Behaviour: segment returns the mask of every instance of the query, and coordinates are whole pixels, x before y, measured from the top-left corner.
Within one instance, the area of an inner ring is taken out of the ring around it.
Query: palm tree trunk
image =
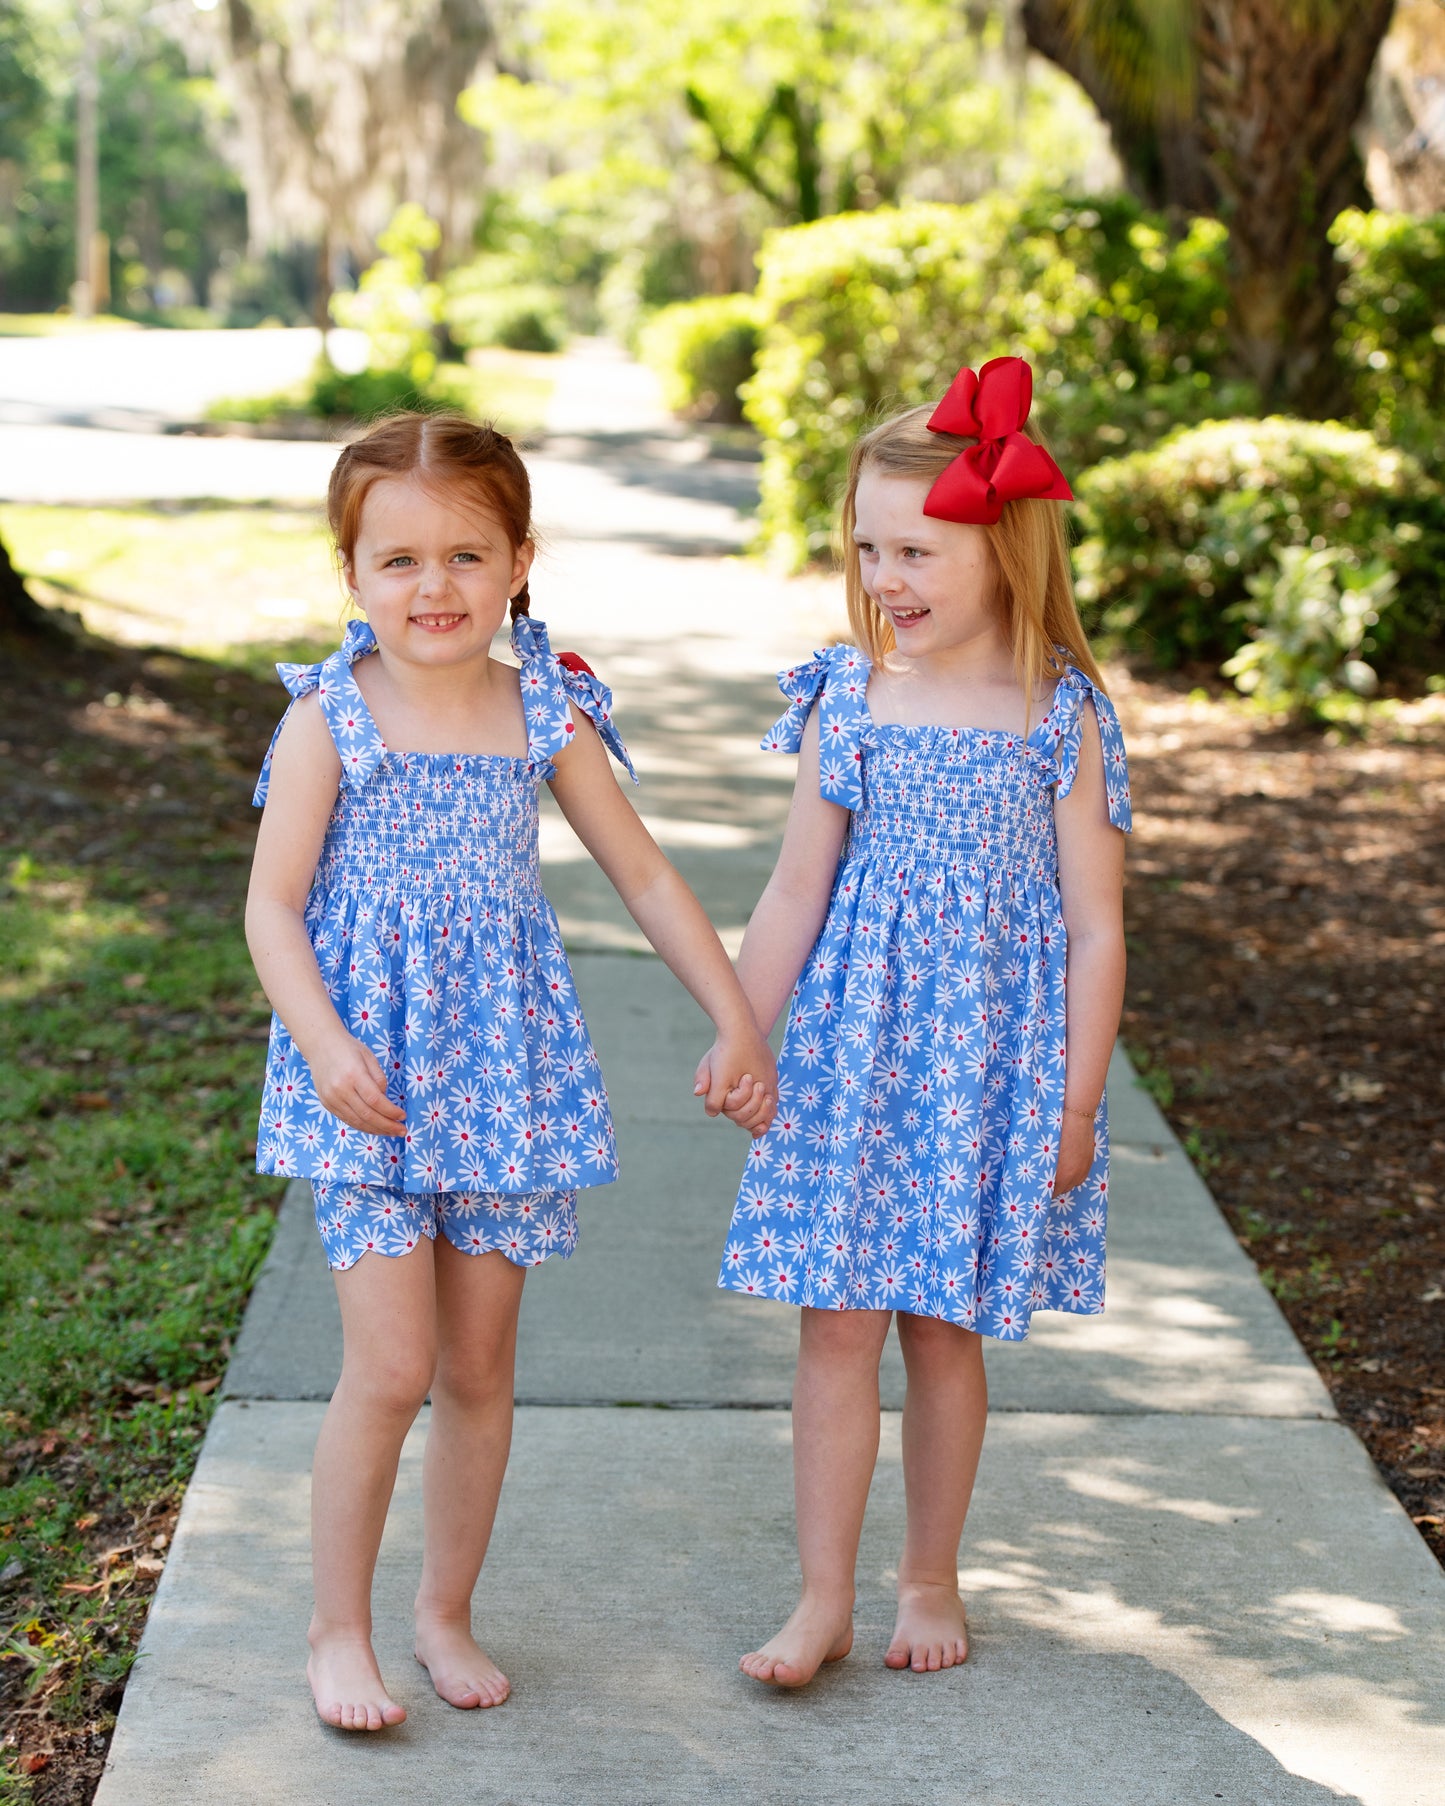
[[[1199,61],[1198,108],[1207,164],[1218,196],[1215,211],[1229,227],[1234,341],[1241,362],[1268,401],[1318,413],[1332,411],[1340,399],[1332,330],[1340,274],[1326,233],[1340,210],[1367,200],[1353,130],[1363,108],[1370,71],[1395,0],[1346,0],[1327,9],[1283,6],[1279,0],[1200,0],[1196,41]]]
[[[1147,203],[1184,214],[1203,213],[1222,219],[1230,229],[1232,332],[1240,368],[1258,383],[1267,404],[1320,414],[1338,407],[1342,388],[1332,343],[1338,272],[1326,233],[1343,207],[1367,202],[1353,137],[1376,52],[1390,22],[1395,0],[1179,0],[1192,46],[1192,79],[1182,99],[1149,67],[1148,38],[1136,0],[1023,0],[1022,13],[1028,44],[1073,75],[1100,108],[1135,192]]]
[[[1184,218],[1215,212],[1216,190],[1205,164],[1198,116],[1192,108],[1161,106],[1158,79],[1143,63],[1146,54],[1133,39],[1139,35],[1121,24],[1119,6],[1090,4],[1090,0],[1021,0],[1020,14],[1027,46],[1066,71],[1086,92],[1104,120],[1131,192],[1146,206]]]

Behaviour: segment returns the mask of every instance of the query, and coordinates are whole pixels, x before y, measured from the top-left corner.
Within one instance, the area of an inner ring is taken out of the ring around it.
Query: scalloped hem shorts
[[[344,1272],[368,1252],[393,1257],[409,1254],[423,1239],[434,1240],[439,1230],[459,1251],[475,1255],[498,1250],[517,1265],[532,1266],[553,1255],[569,1257],[577,1242],[576,1190],[521,1193],[469,1192],[406,1193],[398,1188],[313,1180],[316,1221],[330,1269]]]

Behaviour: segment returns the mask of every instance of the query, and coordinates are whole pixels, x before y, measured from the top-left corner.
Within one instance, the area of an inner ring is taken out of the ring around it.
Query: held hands
[[[371,1051],[349,1034],[341,1033],[309,1060],[314,1090],[326,1108],[354,1128],[372,1134],[395,1137],[406,1134],[405,1111],[386,1094],[385,1076],[379,1063]]]
[[[1094,1121],[1067,1110],[1063,1115],[1059,1154],[1053,1188],[1054,1197],[1061,1196],[1079,1184],[1087,1177],[1095,1157]]]
[[[766,1132],[775,1113],[778,1086],[775,1061],[770,1047],[754,1025],[744,1032],[720,1033],[697,1067],[693,1094],[704,1098],[704,1109],[709,1116],[723,1115],[756,1138]]]

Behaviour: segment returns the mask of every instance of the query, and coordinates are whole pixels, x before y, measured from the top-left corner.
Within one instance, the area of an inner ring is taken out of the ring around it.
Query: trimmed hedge
[[[1222,226],[1199,220],[1182,241],[1172,244],[1163,223],[1122,195],[1084,201],[995,196],[963,207],[930,205],[839,216],[769,234],[761,253],[758,298],[765,324],[756,374],[743,392],[748,417],[764,434],[761,525],[763,539],[796,564],[825,551],[830,541],[836,497],[852,440],[878,413],[939,397],[960,365],[1011,352],[1029,356],[1038,374],[1038,418],[1066,471],[1075,473],[1120,447],[1253,400],[1241,384],[1222,397],[1215,378],[1227,356]]]
[[[665,403],[671,411],[696,419],[740,424],[744,417],[739,389],[753,376],[759,341],[759,304],[752,294],[732,294],[704,297],[663,307],[640,330],[639,348],[643,361],[656,371],[662,382]]]
[[[1178,433],[1151,449],[1098,465],[1075,483],[1086,536],[1075,555],[1080,600],[1099,626],[1166,667],[1191,658],[1217,661],[1238,650],[1246,637],[1245,616],[1230,612],[1250,598],[1250,580],[1273,566],[1282,547],[1339,548],[1347,568],[1379,563],[1396,577],[1396,599],[1374,630],[1372,655],[1378,666],[1436,669],[1444,657],[1445,611],[1440,576],[1445,566],[1445,492],[1408,452],[1381,444],[1365,430],[1278,417],[1218,421]]]

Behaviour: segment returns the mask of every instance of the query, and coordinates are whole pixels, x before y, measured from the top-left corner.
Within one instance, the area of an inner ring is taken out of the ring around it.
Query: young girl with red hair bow
[[[852,643],[832,646],[779,677],[790,706],[762,744],[800,755],[794,799],[778,864],[747,929],[738,975],[764,1030],[786,1009],[777,1116],[753,1146],[724,1252],[721,1286],[803,1307],[792,1425],[802,1598],[780,1631],[740,1663],[756,1680],[797,1687],[852,1648],[856,1550],[879,1441],[878,1359],[895,1316],[908,1378],[901,1439],[908,1514],[889,1667],[932,1671],[965,1661],[968,1637],[956,1561],[987,1417],[982,1338],[1022,1340],[1035,1310],[1101,1310],[1109,1153],[1103,1082],[1122,1007],[1122,839],[1131,822],[1123,742],[1073,602],[1061,505],[1071,492],[1051,457],[1023,431],[1032,399],[1029,365],[1010,357],[959,374],[943,403],[899,413],[855,444],[843,508],[843,552]]]

